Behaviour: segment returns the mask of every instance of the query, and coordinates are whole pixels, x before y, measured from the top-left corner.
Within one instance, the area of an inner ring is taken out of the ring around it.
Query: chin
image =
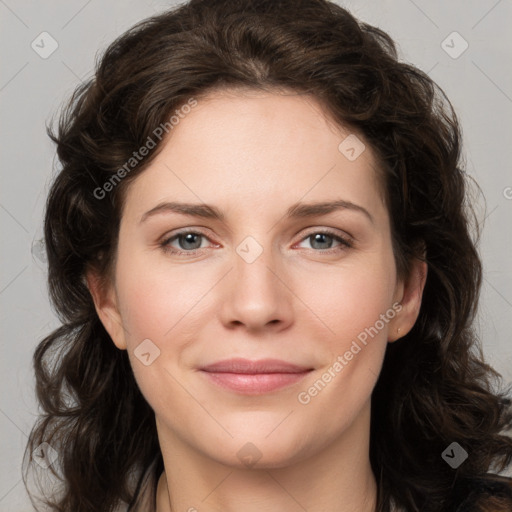
[[[229,439],[228,445],[224,446],[220,453],[210,453],[209,456],[222,464],[240,469],[261,469],[284,468],[298,462],[314,452],[314,447],[304,445],[304,435],[290,436],[290,431],[286,432],[286,437],[281,434],[272,439],[273,433],[268,437],[260,431],[252,437],[249,432],[244,435],[235,435],[234,439]]]

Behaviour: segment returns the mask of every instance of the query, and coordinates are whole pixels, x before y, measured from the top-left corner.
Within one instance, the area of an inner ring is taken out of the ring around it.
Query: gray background
[[[21,461],[28,435],[37,415],[31,358],[36,344],[59,324],[49,306],[46,290],[44,256],[36,242],[41,238],[44,201],[57,163],[53,147],[45,133],[45,124],[77,85],[91,75],[96,55],[119,34],[141,19],[171,6],[174,2],[152,1],[47,0],[43,2],[19,0],[0,0],[1,39],[0,102],[1,150],[0,229],[2,234],[0,276],[1,354],[0,447],[0,512],[18,512],[32,510],[21,479]],[[487,359],[503,374],[506,383],[512,383],[512,349],[510,334],[512,327],[512,268],[510,255],[512,251],[512,175],[511,170],[512,96],[511,41],[512,4],[510,0],[463,0],[441,1],[402,0],[374,2],[361,0],[339,1],[358,17],[387,31],[397,41],[403,58],[427,72],[446,91],[461,119],[468,173],[477,179],[485,195],[486,205],[480,199],[478,209],[484,229],[481,244],[485,273],[479,319],[479,326]],[[44,60],[30,45],[45,30],[59,43],[57,50]],[[457,31],[469,45],[465,52],[453,59],[463,48],[464,41],[449,34]]]

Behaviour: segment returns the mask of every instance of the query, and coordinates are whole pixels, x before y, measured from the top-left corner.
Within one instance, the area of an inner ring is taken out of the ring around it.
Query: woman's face
[[[390,223],[370,146],[350,133],[328,122],[315,100],[308,96],[238,92],[234,94],[218,93],[202,100],[175,125],[159,156],[129,187],[121,220],[114,286],[97,310],[118,348],[127,349],[138,385],[156,414],[160,439],[172,445],[185,446],[204,456],[229,465],[252,464],[282,467],[318,453],[349,434],[357,425],[368,424],[370,396],[380,370],[387,342],[396,339],[397,326],[404,335],[413,324],[403,283],[398,280],[391,244]],[[255,367],[236,364],[234,357],[257,363]],[[277,361],[257,365],[266,358]]]

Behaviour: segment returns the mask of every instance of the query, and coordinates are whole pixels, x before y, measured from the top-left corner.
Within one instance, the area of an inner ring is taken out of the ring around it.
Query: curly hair
[[[115,347],[99,318],[85,280],[86,270],[96,268],[106,284],[113,274],[121,214],[128,185],[151,163],[163,146],[162,141],[104,194],[105,185],[161,125],[191,98],[200,98],[216,89],[245,87],[267,91],[287,90],[311,95],[322,103],[335,121],[360,132],[377,155],[392,226],[393,249],[399,275],[406,276],[413,257],[425,260],[429,268],[419,317],[408,335],[387,347],[383,367],[372,396],[370,460],[378,485],[378,512],[389,512],[393,503],[412,512],[452,512],[454,492],[469,479],[507,469],[512,459],[512,440],[507,433],[512,425],[509,391],[500,389],[501,376],[486,363],[473,326],[483,270],[477,251],[478,232],[468,198],[468,182],[462,167],[460,126],[453,108],[441,89],[423,71],[399,60],[394,42],[384,31],[359,21],[339,5],[326,0],[193,0],[140,22],[114,41],[101,56],[92,79],[77,88],[60,116],[57,134],[50,126],[47,133],[55,143],[61,167],[52,184],[47,200],[44,223],[50,298],[62,325],[39,343],[33,357],[37,397],[43,412],[31,431],[23,462],[29,456],[26,472],[33,466],[32,450],[46,441],[58,454],[50,472],[62,483],[53,495],[41,499],[54,512],[114,511],[123,503],[131,510],[155,511],[156,484],[163,467],[154,414],[136,384],[127,353]],[[475,512],[512,510],[512,498],[489,496],[474,500]],[[469,458],[454,471],[440,455],[454,440],[469,452]]]

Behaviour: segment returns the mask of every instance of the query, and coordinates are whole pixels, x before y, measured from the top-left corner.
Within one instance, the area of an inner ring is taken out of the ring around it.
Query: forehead
[[[214,130],[220,129],[242,136],[247,133],[261,135],[257,140],[261,141],[267,133],[267,139],[277,145],[286,139],[293,144],[294,136],[297,146],[305,140],[310,141],[310,151],[314,144],[326,139],[327,131],[336,140],[347,136],[355,130],[334,121],[333,115],[322,101],[313,95],[288,89],[256,89],[243,87],[217,88],[206,91],[197,98],[198,105],[191,114],[186,116],[189,129],[199,130],[203,134],[215,135]],[[206,116],[211,116],[207,123],[204,121]]]
[[[359,187],[361,200],[371,200],[360,191],[367,188],[366,195],[382,195],[379,173],[372,149],[361,136],[349,128],[336,123],[320,101],[311,95],[290,91],[264,91],[245,88],[216,90],[196,97],[197,105],[181,116],[179,122],[162,142],[163,146],[155,161],[132,182],[130,189],[134,188],[139,199],[152,192],[157,195],[162,191],[162,199],[170,190],[180,191],[193,200],[206,200],[205,195],[222,201],[234,193],[248,198],[273,196],[278,200],[289,196],[291,204],[307,193],[309,199],[328,190],[352,191]],[[357,152],[363,151],[356,159],[347,158],[347,145]]]

